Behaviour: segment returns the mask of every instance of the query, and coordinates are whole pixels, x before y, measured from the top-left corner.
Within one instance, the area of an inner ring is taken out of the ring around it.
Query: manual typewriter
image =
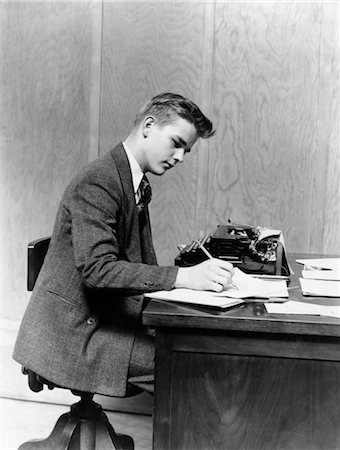
[[[219,225],[214,233],[207,235],[197,241],[206,248],[213,257],[228,261],[246,273],[251,274],[289,277],[291,272],[286,257],[282,234],[280,230],[273,230],[262,227],[253,227],[229,222],[225,225]],[[175,265],[183,267],[198,264],[208,258],[195,240],[189,244],[181,247],[181,251],[175,259]]]

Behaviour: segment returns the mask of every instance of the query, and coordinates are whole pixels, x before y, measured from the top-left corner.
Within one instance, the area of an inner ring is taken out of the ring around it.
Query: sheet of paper
[[[340,272],[340,258],[317,258],[313,259],[297,259],[296,262],[303,264],[308,267],[311,268],[319,270],[334,270]]]
[[[222,308],[226,308],[234,305],[243,303],[242,299],[252,297],[268,298],[273,297],[283,297],[288,298],[288,293],[286,281],[282,280],[266,281],[254,278],[244,273],[240,269],[236,268],[234,270],[233,282],[237,287],[237,289],[230,287],[226,290],[220,293],[209,291],[202,291],[187,289],[174,289],[170,291],[160,291],[144,294],[146,297],[151,298],[187,303],[202,305],[208,305]]]
[[[268,313],[277,314],[307,315],[326,316],[338,318],[340,319],[340,306],[326,306],[306,303],[304,302],[288,301],[284,303],[266,303],[265,307]]]
[[[327,297],[340,297],[340,281],[328,280],[322,280],[301,278],[299,280],[300,282],[301,290],[304,295],[318,296]]]
[[[326,280],[335,280],[340,281],[340,271],[330,270],[325,270],[309,269],[306,269],[302,270],[302,277],[305,278],[311,279]]]
[[[234,268],[234,275],[232,279],[237,288],[229,287],[222,292],[216,295],[220,296],[238,298],[244,298],[255,297],[259,298],[282,297],[287,297],[289,296],[287,288],[287,284],[285,280],[266,280],[255,278],[243,272],[239,268]]]

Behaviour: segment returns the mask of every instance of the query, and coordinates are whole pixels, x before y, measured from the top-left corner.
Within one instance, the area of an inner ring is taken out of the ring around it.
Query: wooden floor
[[[0,450],[16,450],[19,445],[28,440],[44,438],[48,436],[52,430],[59,416],[68,410],[67,406],[1,398],[0,399]],[[130,435],[135,440],[135,450],[151,450],[152,446],[152,416],[110,412],[106,411],[109,421],[114,427],[116,432]]]

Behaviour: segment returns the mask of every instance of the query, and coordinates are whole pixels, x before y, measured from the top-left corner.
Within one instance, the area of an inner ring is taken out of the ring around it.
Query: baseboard
[[[2,320],[0,325],[1,339],[0,345],[1,355],[1,376],[0,397],[55,404],[70,405],[78,400],[70,391],[62,389],[55,389],[51,390],[45,389],[39,393],[35,393],[30,390],[27,383],[27,377],[22,374],[20,365],[12,359],[12,353],[19,326],[19,323],[12,321]],[[96,395],[94,399],[101,404],[104,409],[111,411],[151,415],[153,408],[153,397],[147,393],[143,393],[133,397],[118,398]]]

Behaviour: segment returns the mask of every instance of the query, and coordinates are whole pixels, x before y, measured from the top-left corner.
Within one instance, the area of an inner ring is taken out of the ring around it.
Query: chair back
[[[27,290],[32,291],[33,289],[43,263],[50,243],[51,237],[45,237],[33,241],[28,244],[28,253],[27,276]]]

